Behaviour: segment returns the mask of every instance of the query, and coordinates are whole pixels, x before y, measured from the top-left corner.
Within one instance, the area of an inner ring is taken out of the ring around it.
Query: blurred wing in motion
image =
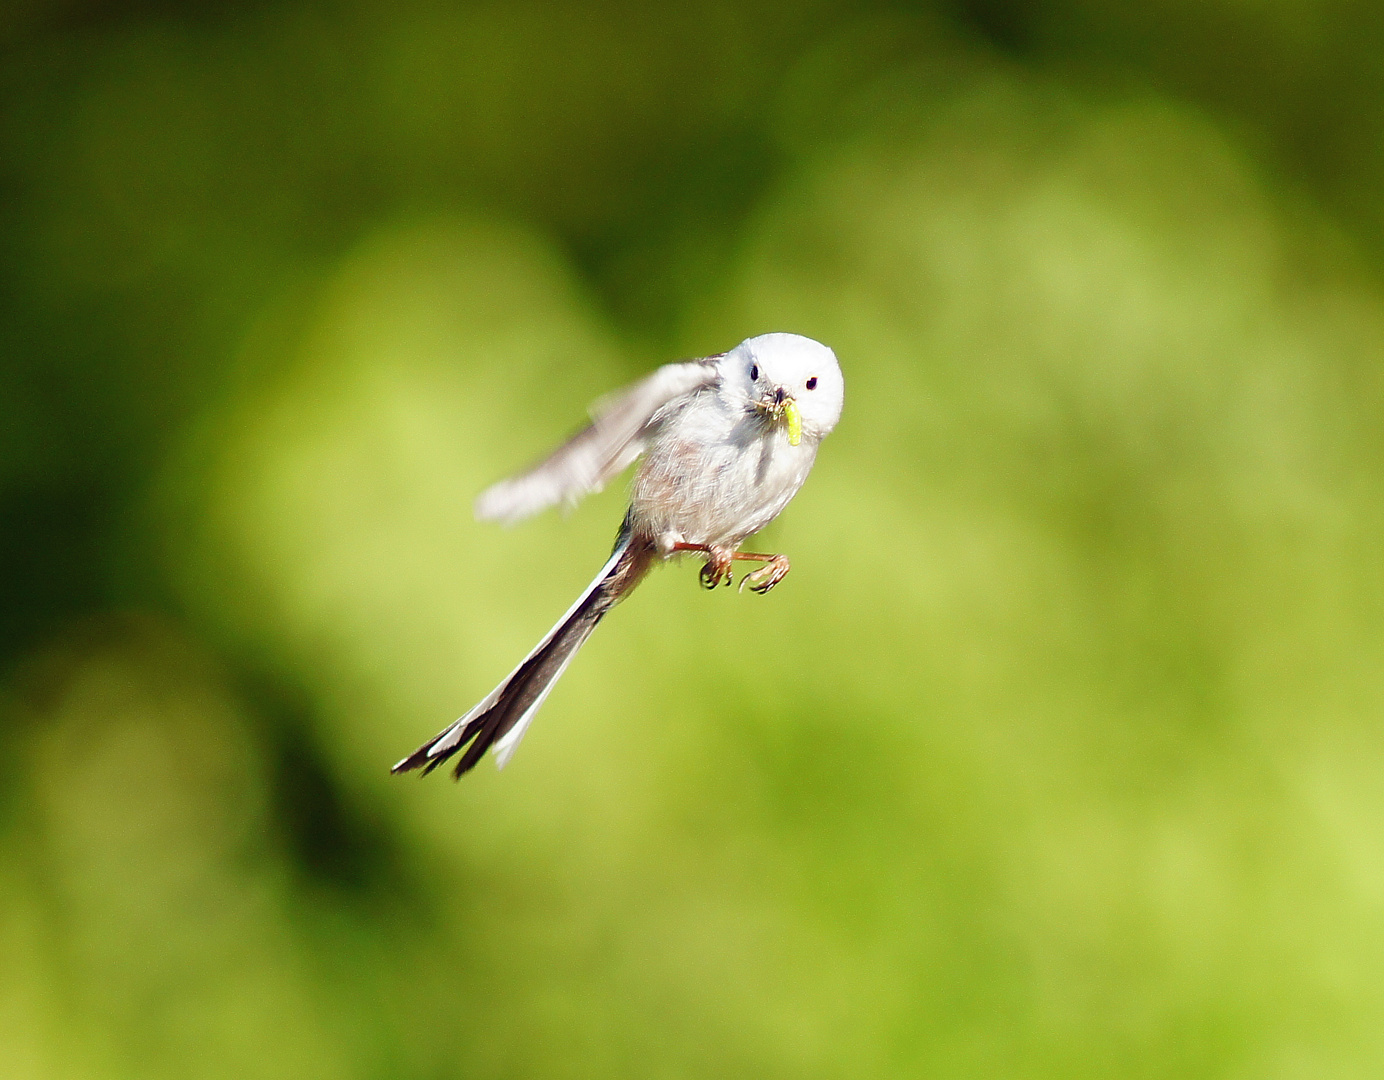
[[[575,504],[583,496],[601,490],[605,483],[625,469],[644,451],[658,411],[675,399],[713,385],[719,376],[714,358],[665,365],[641,381],[596,403],[592,423],[571,437],[544,461],[522,474],[491,486],[478,497],[475,506],[476,518],[511,524],[558,503]]]

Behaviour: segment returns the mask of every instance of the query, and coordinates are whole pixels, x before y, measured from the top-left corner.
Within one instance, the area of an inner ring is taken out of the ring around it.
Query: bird
[[[760,563],[739,585],[764,595],[781,582],[791,567],[785,555],[738,551],[739,544],[777,517],[807,479],[822,440],[836,427],[843,409],[844,381],[836,355],[828,346],[798,334],[777,332],[750,337],[725,353],[664,365],[640,381],[594,403],[591,422],[535,466],[482,492],[474,504],[477,519],[511,525],[555,504],[572,505],[604,485],[642,457],[632,481],[630,501],[608,560],[579,598],[525,659],[475,707],[392,767],[392,773],[429,773],[459,753],[452,775],[459,780],[490,750],[500,769],[509,761],[542,703],[599,621],[660,562],[687,554],[703,557],[699,580],[707,590],[732,583],[735,561]]]

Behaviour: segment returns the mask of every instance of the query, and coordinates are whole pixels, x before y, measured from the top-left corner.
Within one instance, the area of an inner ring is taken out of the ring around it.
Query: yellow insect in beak
[[[784,403],[782,407],[783,415],[787,424],[788,439],[791,446],[799,445],[801,438],[801,416],[796,400],[790,397]]]

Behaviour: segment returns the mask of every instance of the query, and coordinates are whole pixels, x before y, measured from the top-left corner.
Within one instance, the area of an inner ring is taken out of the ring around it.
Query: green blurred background
[[[954,0],[932,4],[436,2],[312,0],[185,6],[166,0],[11,0],[0,13],[0,1069],[4,1077],[1088,1077],[1365,1078],[1384,1074],[1384,8],[1367,0]],[[762,542],[791,554],[796,572],[768,598],[700,591],[691,565],[662,570],[604,625],[554,694],[512,767],[451,782],[390,778],[387,766],[472,704],[533,644],[602,563],[623,506],[621,487],[508,532],[472,522],[471,498],[579,424],[589,401],[661,363],[776,329],[812,334],[836,348],[848,380],[847,412],[801,496]]]

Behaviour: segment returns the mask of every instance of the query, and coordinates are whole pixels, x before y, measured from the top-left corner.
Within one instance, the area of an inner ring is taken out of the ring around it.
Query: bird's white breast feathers
[[[805,481],[815,457],[818,440],[803,438],[797,446],[791,444],[784,424],[769,425],[738,406],[730,406],[715,390],[706,390],[680,405],[663,420],[662,430],[636,473],[631,500],[631,524],[657,540],[674,537],[682,542],[733,547],[775,518]]]

